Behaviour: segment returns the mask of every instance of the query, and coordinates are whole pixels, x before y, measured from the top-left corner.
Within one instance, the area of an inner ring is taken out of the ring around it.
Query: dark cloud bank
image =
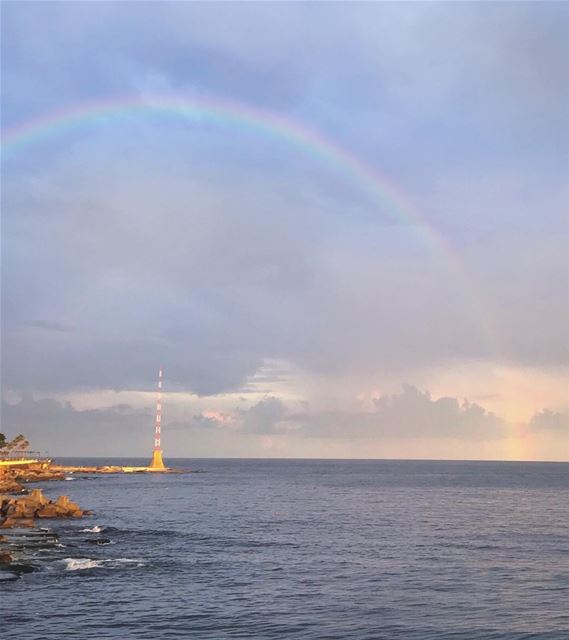
[[[434,400],[428,392],[423,392],[411,385],[404,385],[401,393],[375,399],[375,411],[328,411],[296,413],[275,397],[266,398],[243,414],[243,424],[245,428],[260,433],[295,433],[308,437],[403,439],[420,437],[431,438],[447,437],[461,439],[490,440],[504,436],[504,424],[502,420],[476,403],[460,402],[455,398],[445,397]]]
[[[171,420],[165,424],[165,432],[188,432],[214,429],[220,432],[228,428],[226,417],[231,417],[231,428],[234,432],[253,435],[287,435],[292,437],[311,438],[402,440],[409,438],[447,438],[465,441],[491,441],[506,437],[507,423],[478,404],[449,397],[433,399],[430,394],[406,384],[400,393],[381,397],[375,401],[375,410],[368,412],[317,411],[300,413],[277,398],[271,396],[264,398],[247,410],[237,409],[233,415],[217,419],[214,414],[206,415],[198,414],[187,420]],[[65,452],[101,450],[101,443],[109,442],[109,451],[125,452],[132,450],[133,442],[150,440],[153,415],[152,408],[136,409],[127,405],[118,405],[98,410],[76,410],[69,404],[50,399],[35,400],[29,395],[16,403],[2,402],[2,427],[8,434],[25,433],[34,444],[43,449],[58,448],[50,441],[54,432],[65,444]],[[545,410],[535,414],[529,425],[534,432],[552,431],[569,436],[569,414]],[[223,439],[220,439],[220,450],[223,455]]]
[[[125,454],[132,450],[132,442],[146,437],[149,441],[153,420],[152,409],[137,409],[125,404],[93,410],[77,410],[69,403],[62,403],[53,399],[43,399],[35,400],[31,394],[26,394],[18,403],[2,402],[1,428],[4,433],[25,433],[33,448],[43,451],[63,451],[68,455],[79,452],[88,455],[89,451],[103,451],[112,456],[113,451]]]
[[[569,437],[569,410],[559,412],[548,409],[543,409],[543,410],[535,414],[530,422],[530,426],[536,431],[555,432]]]

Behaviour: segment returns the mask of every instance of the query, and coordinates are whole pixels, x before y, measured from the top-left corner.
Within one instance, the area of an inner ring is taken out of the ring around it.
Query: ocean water
[[[197,473],[101,476],[42,484],[49,497],[65,493],[96,515],[79,521],[45,521],[59,536],[59,546],[28,547],[20,552],[39,569],[14,581],[0,583],[0,635],[20,640],[103,639],[222,639],[228,638],[332,640],[403,639],[407,640],[569,638],[569,464],[400,461],[169,460],[171,464]]]

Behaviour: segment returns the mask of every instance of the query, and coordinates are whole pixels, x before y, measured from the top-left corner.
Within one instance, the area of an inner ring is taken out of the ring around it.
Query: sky
[[[569,460],[569,4],[560,2],[472,3],[2,2],[2,431],[11,437],[23,431],[35,448],[53,455],[150,456],[158,369],[164,367],[163,449],[165,457],[257,457]]]

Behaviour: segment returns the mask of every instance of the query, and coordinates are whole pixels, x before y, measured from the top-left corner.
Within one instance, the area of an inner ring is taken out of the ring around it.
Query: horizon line
[[[470,459],[464,458],[353,458],[343,458],[329,457],[325,458],[305,457],[234,457],[212,456],[175,457],[165,456],[169,460],[236,460],[291,461],[295,460],[304,461],[376,462],[391,462],[395,461],[402,462],[493,462],[516,463],[540,463],[569,464],[569,459],[563,460],[534,459],[530,460],[518,459],[504,459],[484,458],[486,459],[474,458]],[[138,459],[148,459],[147,455],[128,456],[128,455],[119,456],[83,455],[59,455],[49,456],[47,457],[66,459],[70,458],[75,459],[79,458],[105,460]]]

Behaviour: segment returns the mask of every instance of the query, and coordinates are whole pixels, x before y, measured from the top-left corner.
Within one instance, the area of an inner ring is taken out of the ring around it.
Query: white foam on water
[[[65,480],[68,481],[74,480],[77,478],[69,477],[65,477]]]
[[[117,568],[126,565],[133,565],[137,567],[144,566],[144,562],[138,559],[122,558],[101,559],[99,560],[87,558],[65,558],[61,560],[65,565],[65,570],[70,571],[85,570],[104,567],[109,568]]]
[[[121,558],[114,559],[109,559],[104,562],[111,566],[130,565],[134,565],[138,567],[146,565],[144,564],[146,563],[139,559]]]
[[[91,528],[86,528],[81,530],[82,532],[93,533],[99,533],[103,531],[105,527],[101,527],[97,525],[96,525]]]
[[[63,561],[65,564],[65,571],[71,571],[82,570],[95,568],[103,566],[103,561],[86,558],[64,558]]]

